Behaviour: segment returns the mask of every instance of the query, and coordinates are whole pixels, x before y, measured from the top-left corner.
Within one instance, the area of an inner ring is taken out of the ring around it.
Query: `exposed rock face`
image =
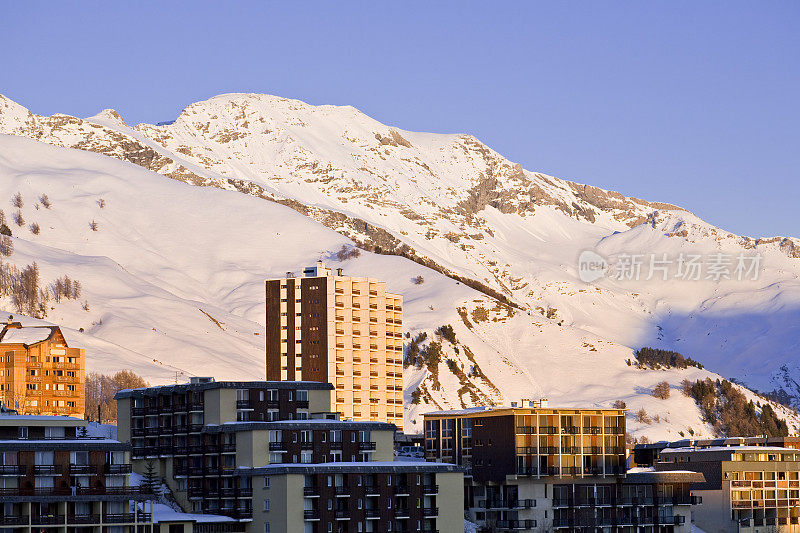
[[[518,284],[512,268],[498,263],[492,256],[494,229],[487,219],[490,209],[508,216],[535,217],[539,208],[557,211],[577,220],[622,231],[647,222],[653,226],[662,212],[684,212],[676,206],[627,197],[619,193],[523,170],[521,165],[510,162],[470,135],[439,135],[404,132],[380,124],[351,107],[313,106],[298,101],[264,95],[230,94],[189,105],[174,122],[158,126],[143,124],[130,128],[115,110],[106,110],[87,120],[65,115],[39,116],[0,95],[0,132],[29,137],[47,143],[94,152],[124,160],[189,184],[234,190],[284,204],[344,234],[368,249],[404,255],[513,299],[521,296],[509,288]],[[446,246],[468,259],[467,277],[433,259],[431,247]],[[793,239],[745,241],[745,246],[776,245],[790,257],[800,257],[800,246]],[[385,220],[393,213],[409,222],[402,231]],[[691,239],[685,228],[668,232],[671,237]],[[297,196],[298,188],[315,191],[315,200]]]

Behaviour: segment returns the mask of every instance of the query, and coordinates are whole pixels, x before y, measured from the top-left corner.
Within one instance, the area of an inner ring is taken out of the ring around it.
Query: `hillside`
[[[478,363],[478,375],[463,348],[450,354],[465,370],[463,375],[443,362],[437,380],[420,370],[407,369],[408,396],[424,376],[429,401],[448,406],[477,400],[545,396],[558,403],[627,401],[629,406],[661,410],[685,397],[661,401],[647,395],[657,381],[699,377],[705,370],[639,371],[626,366],[633,349],[643,346],[676,349],[721,374],[767,391],[779,388],[797,396],[800,295],[798,245],[795,239],[756,240],[726,233],[673,206],[649,202],[523,170],[469,136],[412,133],[384,126],[350,107],[314,106],[265,95],[225,95],[189,106],[172,125],[128,127],[113,110],[85,120],[64,116],[40,117],[0,97],[0,131],[39,140],[20,152],[50,150],[41,143],[78,148],[125,160],[196,187],[184,185],[109,158],[58,150],[52,158],[90,157],[48,172],[95,184],[79,194],[72,184],[62,194],[65,206],[82,197],[77,216],[43,227],[40,235],[25,234],[14,261],[44,253],[27,246],[48,246],[50,252],[103,257],[136,279],[118,283],[143,288],[149,300],[172,300],[169,314],[155,302],[143,311],[126,299],[104,300],[103,290],[90,297],[90,313],[121,303],[131,311],[112,329],[105,318],[96,336],[164,363],[163,379],[168,364],[191,372],[190,347],[208,358],[241,350],[238,361],[260,361],[261,279],[326,257],[352,240],[383,255],[366,254],[343,265],[348,272],[386,271],[387,261],[407,274],[391,288],[407,295],[407,326],[412,335],[450,323]],[[623,253],[664,254],[761,253],[763,267],[757,280],[602,280],[588,285],[577,278],[578,254],[589,248],[611,258]],[[40,193],[30,184],[51,156],[8,161],[8,199],[18,188],[30,202]],[[123,179],[115,166],[94,177],[80,165],[117,165],[136,178]],[[296,245],[281,256],[267,251],[281,235]],[[696,411],[689,410],[689,420],[669,421],[669,428],[698,424]],[[72,301],[50,310],[48,320],[60,319],[60,308],[80,305]],[[112,206],[126,204],[124,216],[109,221]],[[134,196],[142,221],[137,223],[125,191]],[[470,320],[478,306],[489,311],[487,320]],[[648,435],[663,434],[668,426],[639,428]],[[499,305],[486,295],[499,295],[516,308]],[[130,329],[146,336],[132,340],[119,331]],[[51,259],[55,278],[65,256]],[[54,206],[40,216],[54,216],[59,203],[50,192]],[[668,409],[672,417],[687,407],[678,403]],[[409,280],[422,274],[427,282],[417,287]],[[188,331],[194,333],[188,347],[179,347]],[[218,328],[199,308],[228,327]],[[120,182],[116,193],[110,189],[111,175]],[[161,324],[163,339],[150,335]],[[107,200],[105,209],[95,205],[99,196]],[[152,182],[152,194],[138,184]],[[90,285],[76,272],[89,296]],[[101,230],[88,228],[93,216]],[[418,263],[385,253],[404,254]],[[456,283],[456,277],[479,290]]]

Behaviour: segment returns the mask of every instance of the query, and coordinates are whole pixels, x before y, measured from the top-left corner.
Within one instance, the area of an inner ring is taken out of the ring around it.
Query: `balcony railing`
[[[46,525],[65,524],[66,515],[58,515],[36,516],[35,515],[31,517],[31,523],[34,525]]]
[[[430,507],[428,508],[423,508],[422,511],[423,517],[434,517],[438,516],[439,512],[439,511],[438,507]]]
[[[528,520],[496,520],[496,527],[501,529],[522,530],[531,529],[537,527],[537,523],[536,520],[526,519]]]
[[[358,449],[362,451],[376,450],[376,443],[371,441],[369,442],[359,442],[358,445]]]
[[[316,497],[320,496],[320,491],[319,487],[310,486],[309,488],[308,486],[303,489],[304,496],[309,497]]]
[[[320,520],[320,514],[318,510],[304,510],[304,520]]]
[[[4,516],[0,516],[0,525],[6,526],[28,525],[28,516],[12,516],[6,515]]]
[[[63,470],[61,465],[34,465],[34,471],[35,475],[60,475]]]
[[[25,475],[26,471],[26,467],[22,465],[0,465],[0,476],[21,476]]]

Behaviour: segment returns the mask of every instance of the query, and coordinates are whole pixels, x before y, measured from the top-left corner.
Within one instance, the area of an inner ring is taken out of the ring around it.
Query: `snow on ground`
[[[264,279],[295,271],[322,259],[350,274],[386,277],[389,290],[405,295],[405,328],[413,335],[448,323],[455,328],[460,344],[443,348],[464,372],[478,366],[486,379],[469,374],[466,381],[481,398],[502,403],[524,398],[548,397],[555,406],[608,405],[621,398],[632,411],[643,407],[660,421],[645,425],[629,421],[634,435],[674,439],[691,428],[697,436],[710,434],[694,404],[675,390],[681,380],[717,375],[698,370],[640,371],[625,364],[633,348],[643,345],[655,328],[654,313],[694,315],[688,297],[705,299],[704,308],[732,306],[735,299],[757,294],[777,310],[791,305],[797,275],[785,255],[774,253],[773,281],[779,269],[786,280],[748,288],[741,296],[730,286],[709,284],[648,286],[635,293],[622,282],[604,281],[594,288],[563,278],[575,268],[571,255],[594,241],[614,252],[653,239],[657,245],[682,246],[640,227],[614,235],[596,225],[576,240],[579,222],[546,207],[526,218],[488,208],[482,213],[495,229],[481,246],[498,247],[497,256],[526,269],[514,294],[523,295],[524,311],[510,311],[473,289],[401,257],[366,253],[349,261],[337,262],[335,252],[353,242],[298,212],[264,199],[211,187],[195,187],[102,155],[49,146],[32,140],[0,135],[0,200],[20,191],[26,203],[21,210],[28,224],[35,222],[42,228],[39,236],[13,224],[15,252],[7,261],[20,266],[37,261],[44,281],[67,275],[83,284],[81,300],[49,304],[47,321],[61,325],[69,342],[87,348],[87,369],[110,373],[128,367],[156,384],[182,381],[192,375],[213,375],[219,379],[250,379],[264,375]],[[433,403],[407,406],[407,425],[419,428],[421,411],[476,402],[462,391],[464,380],[450,372],[444,359],[438,370],[441,388],[430,392]],[[749,345],[771,347],[794,338],[796,325],[780,328],[780,316],[762,333],[776,338]],[[430,244],[440,262],[468,270],[461,255],[434,239]],[[418,384],[431,378],[424,369],[407,368],[404,374],[407,400]],[[674,392],[667,401],[651,397],[652,387],[661,380],[670,381]],[[480,321],[472,317],[478,306],[488,310],[490,318]],[[669,333],[683,335],[686,321],[670,326]],[[553,307],[556,315],[547,319],[535,309]],[[37,199],[46,193],[53,205],[47,210]],[[417,285],[411,279],[423,275],[425,282]]]

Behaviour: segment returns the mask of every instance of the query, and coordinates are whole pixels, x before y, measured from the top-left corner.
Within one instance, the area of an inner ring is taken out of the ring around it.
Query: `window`
[[[19,428],[18,426],[18,438],[21,439],[28,439],[28,427],[24,426],[20,426]]]
[[[270,511],[270,501],[269,499],[265,499],[264,502],[264,511],[266,512]]]
[[[270,478],[267,476],[265,476],[264,479],[264,489],[266,490],[270,488]]]
[[[265,533],[270,533],[270,524],[269,522],[265,522]]]
[[[296,394],[296,397],[297,401],[301,402],[308,401],[308,390],[298,390]]]

